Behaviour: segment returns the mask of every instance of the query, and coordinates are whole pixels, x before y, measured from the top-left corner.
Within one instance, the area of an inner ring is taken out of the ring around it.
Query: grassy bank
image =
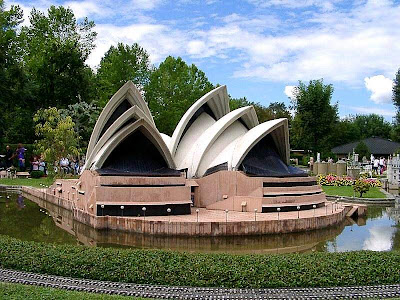
[[[138,300],[143,298],[127,297],[110,295],[96,294],[81,292],[70,291],[58,289],[24,285],[16,284],[0,283],[0,299],[38,299],[47,300],[60,299],[70,299],[93,300],[120,300],[127,299]]]
[[[346,196],[351,197],[354,195],[352,186],[322,186],[323,191],[328,195],[333,196],[337,196],[335,195],[342,196]],[[363,194],[363,198],[386,198],[386,195],[380,191],[380,189],[376,187],[370,187],[369,191],[367,193]],[[359,193],[355,193],[355,197],[359,197]]]
[[[4,178],[0,178],[0,185],[22,186],[24,186],[41,187],[41,183],[47,186],[51,185],[54,181],[54,179],[53,179],[45,177],[43,178],[36,179],[32,178],[27,178],[29,179],[21,178],[14,179]]]
[[[388,284],[399,283],[400,252],[375,252],[365,251],[338,253],[323,253],[272,255],[241,255],[185,253],[157,250],[143,250],[104,248],[93,248],[81,246],[56,245],[31,242],[25,242],[0,235],[0,267],[46,274],[82,278],[137,283],[188,286],[204,286],[248,288],[281,287],[315,287],[361,285]]]

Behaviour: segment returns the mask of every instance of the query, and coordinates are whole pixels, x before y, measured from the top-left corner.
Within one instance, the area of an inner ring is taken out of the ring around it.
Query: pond
[[[397,225],[400,218],[400,207],[368,206],[368,216],[355,220],[348,218],[340,225],[320,230],[300,233],[245,237],[159,237],[108,230],[97,230],[73,220],[71,212],[67,210],[36,198],[29,196],[30,200],[15,192],[0,190],[0,234],[6,235],[24,240],[62,244],[81,244],[90,246],[135,248],[148,249],[167,249],[192,252],[264,253],[281,253],[318,251],[323,252],[337,252],[357,250],[364,250],[385,251],[400,250],[400,232]]]

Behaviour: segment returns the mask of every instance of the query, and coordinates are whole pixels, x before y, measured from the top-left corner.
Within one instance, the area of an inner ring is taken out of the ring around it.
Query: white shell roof
[[[156,147],[162,155],[170,168],[187,169],[188,178],[204,176],[208,169],[226,163],[228,170],[238,170],[243,160],[252,148],[266,136],[270,134],[276,145],[280,156],[285,163],[289,164],[289,147],[288,124],[287,119],[281,119],[273,120],[260,124],[253,106],[243,107],[230,112],[228,96],[226,86],[221,86],[206,94],[193,104],[183,116],[171,137],[159,132],[155,125],[148,106],[133,83],[129,81],[110,99],[97,121],[90,140],[87,153],[87,161],[84,168],[94,170],[100,168],[112,152],[124,139],[137,130],[141,130]],[[126,98],[132,106],[124,112],[104,131],[103,129],[113,113]],[[212,112],[200,110],[206,103]],[[196,120],[191,118],[196,115]]]
[[[87,165],[93,170],[100,169],[108,157],[117,146],[126,138],[131,134],[137,130],[141,130],[146,136],[156,147],[162,155],[167,163],[169,168],[175,169],[175,164],[167,146],[164,141],[157,129],[155,127],[148,123],[146,119],[140,119],[116,132],[105,144],[97,153],[94,158],[92,162],[91,166]]]
[[[105,125],[113,113],[124,100],[128,100],[131,105],[139,107],[147,117],[151,124],[155,125],[153,118],[147,104],[143,99],[139,91],[132,81],[128,81],[116,92],[103,109],[96,123],[91,136],[88,147],[86,157],[89,157],[95,146]]]
[[[178,145],[182,137],[184,131],[190,120],[193,116],[206,102],[218,120],[225,115],[230,112],[229,103],[229,98],[227,92],[226,86],[220,86],[206,94],[198,100],[188,109],[179,122],[176,128],[173,133],[169,147],[172,154],[175,155]]]

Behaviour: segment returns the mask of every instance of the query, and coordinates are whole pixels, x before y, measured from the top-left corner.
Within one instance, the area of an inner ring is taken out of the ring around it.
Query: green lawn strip
[[[29,179],[21,178],[14,179],[6,178],[0,178],[0,185],[20,186],[24,186],[41,187],[40,184],[43,184],[48,186],[52,184],[55,180],[53,179],[45,177],[43,178],[36,179],[32,178],[27,178]]]
[[[333,196],[337,196],[335,195],[342,196],[346,196],[351,197],[354,195],[352,186],[322,186],[323,191],[328,195]],[[367,193],[363,194],[363,198],[386,198],[386,195],[380,191],[380,189],[376,187],[370,187],[369,191]],[[359,193],[355,193],[355,197],[359,197]]]
[[[23,241],[0,235],[0,267],[45,274],[50,274],[69,277],[144,284],[156,284],[176,286],[222,287],[243,288],[294,287],[317,287],[388,284],[400,283],[399,269],[400,261],[400,252],[378,252],[364,251],[337,253],[321,253],[274,255],[243,255],[221,254],[186,253],[158,250],[121,249],[49,244]]]
[[[40,299],[44,300],[47,299],[51,300],[56,299],[70,299],[93,300],[112,300],[133,299],[138,300],[144,298],[128,297],[114,295],[110,295],[98,294],[82,292],[70,291],[59,289],[43,287],[32,286],[19,284],[0,283],[0,299]]]

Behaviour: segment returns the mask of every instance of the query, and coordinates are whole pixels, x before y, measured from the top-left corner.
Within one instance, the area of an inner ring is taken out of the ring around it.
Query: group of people
[[[371,154],[371,160],[372,170],[378,175],[382,175],[384,171],[385,171],[387,167],[386,164],[386,160],[384,157],[376,158]]]
[[[65,157],[60,160],[59,165],[61,169],[62,173],[67,174],[71,174],[76,175],[80,174],[80,173],[82,166],[82,162],[77,158],[71,158]],[[57,171],[56,168],[55,171]]]
[[[44,174],[46,174],[46,163],[42,160],[40,156],[36,155],[31,157],[29,161],[31,163],[27,165],[26,158],[26,153],[27,149],[26,149],[21,142],[17,147],[16,150],[12,150],[8,144],[6,147],[5,155],[1,155],[4,159],[0,166],[1,168],[5,169],[9,169],[13,167],[17,166],[19,171],[23,172],[27,171],[27,166],[29,166],[29,172],[36,171],[43,171]],[[15,160],[17,163],[15,166]]]
[[[4,156],[4,167],[8,169],[9,168],[11,168],[14,164],[14,159],[16,158],[18,162],[18,166],[21,171],[26,171],[26,167],[25,156],[26,149],[24,148],[23,144],[19,143],[16,150],[12,150],[10,146],[8,144],[6,147],[6,152]]]

